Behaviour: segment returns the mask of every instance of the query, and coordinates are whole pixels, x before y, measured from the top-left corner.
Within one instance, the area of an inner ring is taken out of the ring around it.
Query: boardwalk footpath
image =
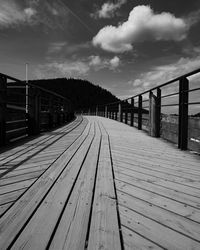
[[[124,249],[200,249],[200,157],[187,151],[180,151],[173,145],[163,140],[150,137],[144,132],[116,121],[100,117],[90,116],[76,118],[72,123],[50,132],[44,134],[15,147],[1,152],[0,159],[0,249],[71,249],[107,249],[111,250]]]

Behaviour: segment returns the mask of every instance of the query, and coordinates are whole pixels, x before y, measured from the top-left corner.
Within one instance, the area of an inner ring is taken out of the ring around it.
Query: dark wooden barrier
[[[3,146],[12,142],[28,136],[37,135],[42,131],[52,129],[62,125],[63,124],[70,121],[74,115],[73,107],[70,101],[62,96],[57,94],[53,92],[37,86],[30,84],[26,85],[26,83],[14,78],[0,73],[0,146]],[[27,94],[27,87],[28,89],[28,97]]]

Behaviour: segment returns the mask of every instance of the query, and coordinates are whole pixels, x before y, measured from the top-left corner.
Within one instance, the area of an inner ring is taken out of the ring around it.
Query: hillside
[[[35,80],[29,81],[29,82],[33,84],[38,85],[47,89],[51,90],[68,98],[72,101],[76,110],[89,107],[94,106],[98,104],[103,104],[118,101],[119,99],[113,95],[108,91],[104,89],[99,86],[93,84],[88,81],[79,79],[74,79],[58,78],[56,79]]]

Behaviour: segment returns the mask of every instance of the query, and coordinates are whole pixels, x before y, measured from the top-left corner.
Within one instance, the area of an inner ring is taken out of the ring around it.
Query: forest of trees
[[[58,78],[56,79],[35,80],[29,81],[32,84],[37,85],[55,92],[71,100],[74,105],[75,110],[77,110],[95,106],[98,104],[102,104],[114,102],[118,101],[119,99],[108,91],[99,86],[93,84],[86,80],[76,79]]]

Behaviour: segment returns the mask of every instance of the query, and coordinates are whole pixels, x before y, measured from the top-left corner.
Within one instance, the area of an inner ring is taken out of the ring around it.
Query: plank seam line
[[[27,188],[25,187],[21,188],[20,188],[3,193],[0,193],[0,196],[3,195],[11,193],[25,189]]]
[[[2,185],[0,185],[0,187],[2,187],[14,184],[18,183],[29,180],[36,179],[39,177],[33,177],[31,178],[25,179],[13,182]]]
[[[96,166],[95,173],[94,183],[92,191],[92,198],[91,203],[89,216],[87,230],[85,242],[85,249],[89,248],[88,247],[88,244],[89,240],[90,232],[92,217],[93,205],[94,203],[95,191],[97,176],[99,161],[101,145],[102,141],[102,134],[99,124],[98,125],[99,129],[101,133],[99,146],[97,160]]]
[[[153,171],[155,171],[161,173],[167,174],[173,176],[175,176],[181,178],[186,178],[184,179],[188,178],[188,179],[192,177],[179,177],[181,176],[175,173],[168,173],[167,170],[171,171],[172,169],[167,168],[160,166],[159,167],[166,169],[166,172],[164,171],[159,170],[151,168],[149,167],[152,166],[150,167],[155,167],[152,165],[149,166],[147,167],[148,166],[144,167],[143,165],[142,168],[147,169]],[[119,160],[120,159],[116,159],[114,160],[115,164],[113,165],[117,165],[117,167],[120,162],[125,164],[127,165],[139,167],[140,167],[142,166],[140,166],[141,162],[138,162],[138,165],[137,165],[133,163],[128,162]],[[185,175],[192,175],[197,176],[196,174],[185,172],[180,172],[183,173]],[[178,171],[174,169],[173,171]]]
[[[149,241],[159,247],[165,250],[170,250],[166,248],[155,242],[143,235],[136,231],[125,225],[122,225],[123,227],[131,231],[145,239]]]
[[[200,175],[195,173],[195,175],[194,173],[190,173],[185,171],[181,171],[182,174],[187,175],[193,175],[196,177],[200,177]],[[131,163],[126,161],[118,160],[119,159],[113,161],[117,163],[120,164],[118,163],[123,163],[129,165],[131,165]],[[163,166],[158,165],[154,165],[159,168],[164,168],[167,172],[167,170],[170,171],[173,169],[163,167]],[[139,164],[137,165],[140,165],[142,163],[134,159],[135,162]],[[153,164],[148,167],[152,167],[154,166]],[[175,170],[178,171],[180,170],[180,167],[179,170]],[[185,170],[183,169],[181,169],[181,170]],[[159,172],[161,172],[160,170]],[[166,173],[165,171],[164,173]],[[191,176],[190,178],[192,178]],[[198,172],[199,174],[199,171]]]
[[[39,170],[23,173],[21,174],[19,174],[8,176],[1,178],[1,180],[6,180],[21,176],[22,176],[22,177],[27,175],[30,174],[37,173],[38,172],[39,173],[43,171],[43,169]]]
[[[162,196],[166,198],[170,199],[183,204],[186,205],[190,206],[196,209],[199,209],[200,211],[200,208],[187,203],[188,202],[182,202],[172,198],[171,197],[160,194],[154,191],[150,191],[149,189],[145,189],[136,185],[130,183],[119,179],[117,177],[116,180],[118,180],[118,181],[126,183],[126,184],[134,186],[140,189],[144,189],[146,191],[154,193],[160,196]],[[180,191],[179,193],[179,191],[174,193],[178,194],[176,193],[178,193],[186,195],[191,197],[191,195],[186,193],[184,193]],[[163,186],[151,183],[152,184],[156,186],[156,185],[159,186],[160,186],[165,189],[174,190]],[[144,182],[146,182],[139,178],[136,179],[141,180]],[[120,174],[125,175],[127,174],[121,173]],[[128,175],[127,175],[128,177],[130,176]],[[194,197],[197,198],[199,197]],[[119,173],[119,171],[117,172]]]
[[[125,249],[124,245],[124,241],[122,231],[122,227],[120,215],[119,210],[118,198],[117,194],[117,190],[115,180],[115,175],[114,171],[112,155],[111,148],[110,136],[109,135],[103,124],[102,125],[107,135],[109,147],[110,158],[111,162],[111,167],[113,179],[113,183],[114,189],[116,200],[116,206],[117,216],[119,231],[120,241],[121,245],[121,249],[123,250]]]
[[[194,220],[184,216],[173,211],[167,209],[158,205],[151,203],[143,199],[130,194],[124,191],[117,189],[117,191],[123,193],[127,195],[135,198],[136,199],[141,200],[141,201],[152,205],[168,212],[176,215],[180,217],[193,222],[197,224],[200,224],[200,222]]]
[[[27,189],[23,194],[18,197],[15,202],[21,198],[34,184],[49,168],[57,161],[59,157],[65,153],[76,141],[80,138],[85,130],[85,129],[87,125],[88,124],[86,124],[83,130],[79,136],[77,136],[77,137],[67,148],[60,156],[56,158],[54,162],[52,162],[46,170],[37,178],[36,179]],[[14,203],[0,215],[0,219],[14,204]],[[89,133],[88,131],[88,133],[85,137],[85,138],[82,142],[80,146],[82,145],[82,144],[86,139]],[[71,157],[67,164],[71,161],[72,158]],[[19,183],[20,181],[16,182],[14,183]],[[34,179],[36,178],[32,178],[30,179]],[[79,149],[78,147],[77,151]],[[8,183],[7,185],[9,185]]]
[[[69,163],[77,152],[86,139],[88,138],[89,132],[88,133],[82,142],[77,149],[63,168],[59,175],[58,176],[54,181],[43,197],[33,211],[30,215],[28,219],[26,221],[22,226],[9,245],[7,249],[7,250],[11,249],[22,232],[28,224],[32,217],[33,217],[37,210],[40,206],[53,187],[57,181],[60,177],[63,172],[66,168]],[[90,127],[91,129],[91,126]]]
[[[174,170],[173,166],[174,167],[176,168],[174,169],[180,169],[186,171],[190,170],[191,171],[199,173],[199,171],[197,167],[197,166],[194,168],[182,167],[182,165],[176,164],[174,162],[170,163],[165,162],[167,161],[159,162],[159,161],[152,158],[151,162],[152,162],[150,165],[149,160],[150,159],[146,159],[143,157],[141,156],[140,158],[139,156],[135,154],[135,160],[134,158],[135,163],[139,163],[140,164],[142,159],[143,162],[145,159],[145,164],[147,164],[151,166],[155,166],[164,168],[169,170],[173,169]],[[134,154],[130,155],[127,155],[126,153],[126,159],[131,160],[132,160],[132,155]],[[128,164],[130,162],[125,161],[123,162]],[[113,155],[119,154],[115,153],[117,152],[113,153]],[[122,152],[121,150],[120,153]],[[187,171],[186,173],[188,173]]]
[[[165,181],[168,180],[166,181],[174,183],[191,188],[193,188],[199,190],[200,190],[200,188],[191,186],[180,182],[169,180],[167,178],[159,177],[154,175],[141,172],[137,170],[131,169],[126,167],[122,167],[118,165],[115,165],[122,169],[124,168],[130,170],[131,172],[135,172],[143,174],[148,176],[155,177],[161,179]],[[200,198],[199,196],[195,196],[195,197]]]
[[[180,162],[176,162],[176,163],[172,160],[171,159],[167,161],[167,159],[165,158],[160,158],[156,157],[155,159],[154,157],[154,163],[157,163],[159,160],[159,165],[160,163],[160,161],[166,164],[166,166],[171,166],[172,164],[177,167],[181,167],[180,163],[181,164],[185,162],[184,161],[179,163]],[[137,159],[143,159],[147,161],[148,161],[148,156],[145,155],[140,153],[139,155],[138,151],[137,149]],[[135,152],[128,152],[124,150],[126,152],[124,152],[128,157],[134,153]],[[191,164],[192,169],[195,170],[198,166],[197,164]],[[117,151],[117,147],[113,150],[115,153],[119,151],[118,149]],[[189,163],[189,160],[185,159],[187,160],[185,161]],[[184,168],[187,169],[191,169],[189,168]],[[171,152],[167,153],[170,154],[170,153]],[[175,150],[177,150],[176,148]]]
[[[194,197],[199,199],[200,197],[195,195],[189,194],[182,191],[180,191],[176,189],[176,191],[175,190],[175,189],[163,186],[164,185],[159,184],[155,184],[153,185],[159,186],[163,188],[165,188],[169,190],[175,191],[176,193],[181,193],[189,196]],[[130,175],[123,173],[118,170],[118,173],[122,174],[120,175],[124,175],[130,177],[132,177]],[[153,184],[153,181],[152,183],[150,182],[144,181],[143,179],[137,177],[138,180],[143,180],[143,181],[148,183]],[[130,184],[131,185],[135,185],[133,184],[131,184],[129,182],[126,182]]]
[[[48,141],[52,138],[56,136],[54,135],[44,135],[40,137],[45,137],[43,138],[42,138],[35,143],[27,144],[31,141],[27,141],[25,145],[28,144],[27,147],[17,151],[11,154],[6,157],[0,160],[2,161],[7,159],[5,158],[8,158],[16,154],[17,153],[22,153],[20,154],[16,157],[13,159],[9,160],[1,165],[3,166],[15,159],[28,152],[43,144]],[[60,132],[66,131],[72,127],[73,127],[72,124],[73,125],[76,126],[74,125],[78,122],[74,121],[73,124],[72,123],[71,121],[71,123],[66,125],[63,129],[60,130]],[[39,138],[37,135],[33,140],[38,139],[36,138],[40,139]],[[28,147],[29,148],[32,147],[29,151]],[[79,121],[82,122],[82,121],[83,120]],[[9,149],[10,148],[6,149],[9,150]],[[30,137],[29,138],[30,140]],[[35,146],[36,145],[38,146]],[[34,146],[36,147],[33,147]]]
[[[162,162],[166,162],[167,165],[174,163],[173,158],[171,159],[167,159],[167,157],[163,158],[163,155],[159,155],[154,152],[153,151],[152,156],[149,152],[149,150],[145,150],[148,148],[141,148],[139,152],[137,147],[137,149],[133,148],[131,144],[130,145],[128,144],[130,146],[123,147],[125,146],[116,146],[114,152],[118,152],[120,150],[118,149],[123,149],[123,151],[125,151],[127,156],[134,154],[136,151],[138,158],[143,158],[143,156],[145,160],[148,160],[148,157],[152,157],[157,160],[161,160]],[[180,164],[185,163],[185,162],[190,163],[190,161],[186,159],[184,160],[183,161],[183,157],[176,157],[177,155],[178,154],[174,155],[172,154],[173,157],[181,161],[179,161]],[[197,167],[197,165],[195,164],[191,164],[192,167]],[[167,152],[168,154],[172,152]],[[143,154],[144,152],[145,154],[145,155]],[[176,166],[178,166],[177,164]]]
[[[37,142],[33,144],[28,145],[27,149],[28,148],[32,146],[41,142],[50,137],[53,137],[51,136],[46,136],[46,138],[44,134],[44,138],[42,138]],[[25,142],[25,144],[29,143],[31,138],[32,139],[34,140],[38,138],[38,136],[30,136],[32,137],[28,137]],[[20,153],[19,152],[24,150],[24,148],[20,150],[19,150],[8,156],[1,159],[1,160],[5,160],[7,158],[16,154],[16,153]],[[7,148],[2,151],[4,152],[0,152],[0,154],[5,152],[9,150],[9,149],[11,150],[15,147],[12,145],[7,147],[5,147]],[[71,123],[73,122],[75,125],[78,121],[78,118],[73,121],[67,124],[65,125],[69,128],[72,124]],[[64,127],[61,131],[61,132],[65,130]],[[61,129],[59,128],[57,129],[55,129],[55,131]],[[15,148],[17,146],[16,144]]]
[[[72,126],[73,124],[69,125],[67,129],[65,128],[62,129],[61,132],[64,131],[68,131],[63,135],[59,137],[59,138],[55,140],[50,144],[43,148],[19,163],[15,165],[11,168],[4,172],[5,173],[0,174],[0,178],[7,174],[9,172],[13,170],[19,166],[39,153],[50,146],[51,146],[56,142],[62,137],[63,137],[73,130],[82,123],[83,119],[76,125]],[[48,136],[47,139],[45,138],[39,141],[39,144],[35,143],[38,145],[26,151],[16,157],[15,158],[8,161],[4,163],[3,163],[2,167],[3,166],[12,161],[16,159],[25,153],[27,153],[36,148],[42,145],[57,136],[53,135],[52,136]],[[28,147],[28,148],[32,146],[32,145]]]
[[[19,163],[15,165],[10,169],[9,169],[3,173],[1,175],[0,173],[0,178],[7,174],[9,172],[15,169],[22,164],[26,162],[41,152],[47,148],[51,146],[58,141],[63,137],[70,133],[73,130],[80,125],[78,123],[77,125],[70,130],[69,130],[65,133],[52,142],[48,145],[47,145],[41,149],[36,152],[32,155],[23,160]],[[82,124],[83,119],[81,122]],[[50,140],[49,138],[47,141]],[[43,141],[42,145],[44,143]],[[28,153],[30,151],[29,149]],[[38,148],[38,145],[37,146]]]
[[[195,208],[195,209],[200,210],[200,208],[195,207],[195,206],[188,204],[185,202],[179,201],[173,198],[160,194],[154,191],[151,191],[142,187],[138,187],[138,186],[126,181],[118,179],[117,177],[116,179],[117,181],[126,183],[128,185],[135,187],[139,189],[141,189],[150,193],[152,193],[165,198],[169,199],[187,206]]]
[[[71,187],[70,191],[66,200],[63,207],[61,212],[55,225],[53,230],[46,247],[45,249],[48,250],[52,242],[58,228],[63,215],[69,200],[73,191],[75,185],[79,176],[85,161],[89,152],[95,137],[95,132],[97,131],[95,131],[93,136],[86,153],[83,159],[80,167],[77,174],[76,173],[76,178],[75,178],[72,186]]]
[[[161,225],[162,226],[172,230],[182,235],[195,241],[199,243],[200,243],[200,240],[198,240],[182,232],[178,231],[178,230],[171,227],[162,223],[157,220],[150,217],[144,214],[139,212],[140,211],[135,210],[132,208],[127,207],[127,206],[120,203],[119,205],[122,207],[123,207],[132,211],[142,216],[155,222]]]

